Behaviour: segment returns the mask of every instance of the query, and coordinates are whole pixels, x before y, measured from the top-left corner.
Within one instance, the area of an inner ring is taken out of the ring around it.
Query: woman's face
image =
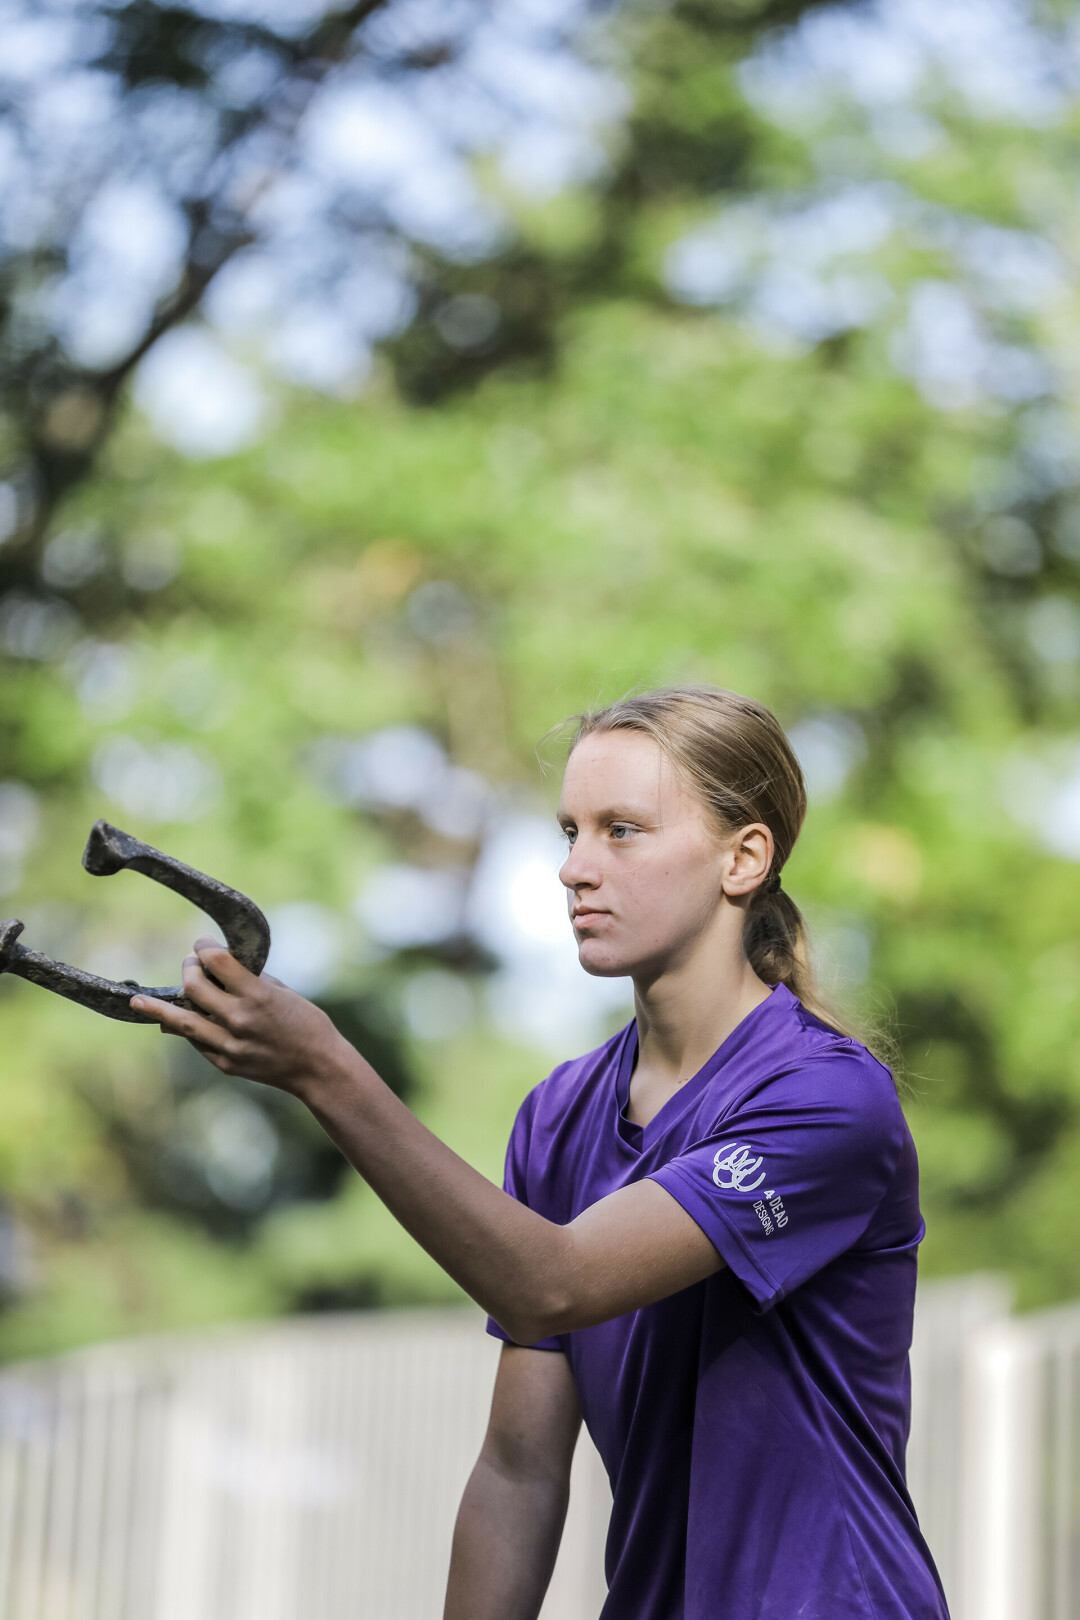
[[[590,733],[574,748],[566,765],[558,817],[570,846],[559,877],[568,890],[568,904],[582,967],[594,975],[652,977],[677,965],[717,922],[717,911],[725,895],[734,902],[754,888],[767,871],[772,855],[772,836],[763,825],[755,824],[727,840],[720,837],[700,801],[684,784],[669,758],[650,736],[632,731]]]

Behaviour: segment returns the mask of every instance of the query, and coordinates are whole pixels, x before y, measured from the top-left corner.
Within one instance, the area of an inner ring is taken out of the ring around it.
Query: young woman
[[[774,715],[760,703],[726,690],[686,686],[629,698],[578,720],[557,812],[569,846],[561,875],[584,971],[633,978],[636,1017],[601,1048],[559,1066],[525,1098],[513,1128],[501,1192],[417,1121],[319,1010],[269,976],[251,977],[215,941],[199,940],[183,971],[192,1012],[138,996],[131,1003],[190,1040],[218,1067],[298,1094],[397,1218],[490,1315],[489,1330],[504,1341],[487,1436],[458,1513],[444,1620],[535,1620],[551,1574],[565,1514],[571,1456],[583,1414],[613,1483],[605,1620],[944,1620],[946,1605],[904,1483],[910,1343],[920,1221],[915,1153],[889,1070],[834,1021],[812,989],[801,916],[780,880],[806,811],[800,767]]]

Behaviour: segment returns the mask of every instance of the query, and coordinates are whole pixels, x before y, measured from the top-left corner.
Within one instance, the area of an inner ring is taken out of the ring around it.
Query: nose
[[[559,879],[568,890],[575,891],[581,887],[594,887],[599,879],[593,867],[593,863],[588,856],[585,842],[579,832],[577,839],[569,848],[563,864],[559,872]]]

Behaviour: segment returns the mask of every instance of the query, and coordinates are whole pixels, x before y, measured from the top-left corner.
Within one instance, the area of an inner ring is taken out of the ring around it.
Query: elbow
[[[567,1331],[572,1323],[573,1313],[565,1302],[557,1299],[537,1299],[528,1301],[516,1301],[513,1307],[497,1315],[495,1319],[515,1344],[527,1347]]]
[[[526,1289],[516,1290],[513,1298],[506,1303],[505,1314],[496,1313],[496,1319],[515,1343],[526,1347],[542,1340],[554,1337],[582,1324],[566,1256],[561,1242],[553,1264],[545,1270],[533,1274]]]
[[[550,1336],[550,1329],[543,1323],[519,1317],[500,1319],[500,1324],[514,1346],[527,1348],[533,1346]]]
[[[588,1310],[589,1289],[586,1268],[581,1265],[569,1227],[547,1224],[546,1243],[531,1265],[522,1265],[514,1284],[493,1314],[498,1325],[517,1344],[525,1347],[590,1324],[596,1319]]]

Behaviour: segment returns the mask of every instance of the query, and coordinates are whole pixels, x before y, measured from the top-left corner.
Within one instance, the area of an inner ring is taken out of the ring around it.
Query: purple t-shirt
[[[904,1458],[910,1411],[909,1351],[921,1223],[915,1150],[889,1073],[858,1041],[834,1033],[779,984],[643,1129],[624,1118],[638,1042],[635,1020],[596,1051],[559,1066],[524,1098],[507,1153],[505,1190],[545,1217],[563,1225],[608,1193],[647,1176],[659,1181],[705,1231],[726,1264],[718,1273],[649,1307],[538,1343],[568,1356],[585,1421],[609,1474],[614,1498],[605,1558],[609,1592],[601,1620],[947,1620],[946,1604],[905,1485]]]

